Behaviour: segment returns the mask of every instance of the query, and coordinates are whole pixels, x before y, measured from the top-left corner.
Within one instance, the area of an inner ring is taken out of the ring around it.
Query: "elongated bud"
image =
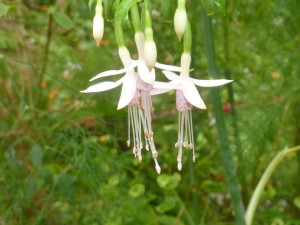
[[[93,36],[96,42],[97,46],[100,46],[101,41],[103,37],[104,31],[104,20],[102,16],[96,15],[95,16],[93,20]]]
[[[156,62],[157,58],[157,51],[155,42],[153,40],[149,41],[146,40],[144,47],[144,56],[145,62],[150,72],[152,70]]]
[[[157,50],[156,45],[153,39],[153,33],[152,26],[151,15],[149,10],[147,4],[145,4],[144,16],[145,20],[145,39],[146,39],[144,47],[144,56],[145,62],[150,72],[151,71],[152,71],[157,59]]]
[[[175,31],[179,40],[180,42],[184,34],[186,28],[187,22],[187,15],[185,5],[185,0],[178,0],[178,6],[175,13],[174,18],[174,25]]]
[[[100,43],[103,37],[104,31],[104,20],[102,14],[103,10],[102,3],[101,1],[98,1],[96,7],[95,11],[95,15],[93,19],[93,36],[96,42],[97,46],[100,46]]]

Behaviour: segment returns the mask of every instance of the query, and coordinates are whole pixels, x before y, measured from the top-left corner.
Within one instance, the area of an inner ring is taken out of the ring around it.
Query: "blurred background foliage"
[[[127,148],[127,110],[116,110],[120,89],[92,95],[82,94],[78,92],[87,87],[89,78],[102,71],[121,68],[109,13],[106,14],[105,35],[101,48],[97,48],[92,37],[92,15],[85,0],[2,0],[0,4],[0,191],[0,225],[25,224],[87,224],[91,225],[148,224],[211,224],[218,225],[233,224],[233,214],[220,155],[218,138],[208,88],[200,91],[209,108],[205,111],[194,110],[193,118],[197,157],[196,164],[191,163],[190,155],[185,153],[182,173],[177,172],[176,152],[174,146],[177,134],[177,118],[174,93],[153,97],[155,108],[153,126],[162,172],[161,176],[156,174],[150,154],[144,154],[142,163],[133,157],[131,149]],[[215,39],[220,77],[234,79],[234,84],[221,88],[223,109],[227,122],[243,199],[246,206],[262,173],[272,158],[279,150],[300,144],[300,39],[299,14],[300,2],[295,0],[237,1],[227,0],[226,5],[226,17],[219,13],[213,15]],[[293,155],[286,160],[269,182],[259,205],[253,224],[265,225],[300,225],[300,157]],[[152,1],[153,21],[159,62],[178,65],[182,48],[174,32],[172,18],[177,5],[174,0],[160,1]],[[193,28],[194,42],[194,77],[205,79],[207,66],[204,49],[200,11],[200,1],[187,1],[187,8]],[[125,31],[128,45],[133,57],[137,58],[132,29],[128,27]],[[161,73],[157,71],[158,79],[163,79]]]

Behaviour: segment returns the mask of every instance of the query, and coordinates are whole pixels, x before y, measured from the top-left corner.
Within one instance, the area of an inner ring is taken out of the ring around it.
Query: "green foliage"
[[[89,224],[147,224],[151,225],[170,224],[192,224],[193,218],[200,217],[201,224],[212,224],[216,225],[233,224],[233,213],[220,154],[219,144],[209,91],[204,88],[199,90],[209,110],[193,110],[196,162],[190,164],[191,151],[183,151],[182,172],[177,172],[176,150],[174,146],[177,136],[177,119],[174,91],[162,96],[153,96],[154,107],[153,122],[154,136],[162,169],[162,175],[156,175],[151,154],[145,150],[141,164],[132,154],[132,147],[127,148],[127,110],[115,110],[121,88],[107,92],[87,95],[80,93],[88,84],[90,78],[102,71],[122,68],[116,49],[112,23],[115,10],[119,10],[118,16],[126,21],[129,8],[134,1],[104,1],[105,25],[105,40],[101,48],[97,48],[92,37],[92,15],[85,1],[15,1],[3,0],[0,4],[0,163],[0,224]],[[244,203],[247,204],[262,173],[278,149],[299,144],[300,121],[299,116],[300,70],[299,57],[299,2],[291,0],[226,2],[226,10],[223,1],[214,1],[214,12],[221,10],[213,16],[220,78],[232,77],[235,115],[232,108],[228,109],[229,98],[225,86],[220,89],[230,143],[232,147]],[[299,225],[299,174],[296,156],[291,156],[281,165],[267,185],[254,219],[254,224],[274,224]],[[158,61],[179,66],[182,44],[178,43],[172,23],[163,23],[172,20],[177,1],[151,1],[151,7],[154,11],[152,23],[158,50]],[[194,77],[207,79],[207,62],[204,56],[204,49],[199,2],[187,1],[187,9],[193,30]],[[131,29],[125,31],[125,38],[133,58],[137,57]],[[197,194],[196,200],[199,204],[199,211],[194,212],[193,193]],[[157,69],[156,74],[158,80],[165,79]],[[194,168],[194,182],[188,168]],[[234,120],[238,128],[238,138],[235,131]],[[240,149],[236,141],[240,139]]]

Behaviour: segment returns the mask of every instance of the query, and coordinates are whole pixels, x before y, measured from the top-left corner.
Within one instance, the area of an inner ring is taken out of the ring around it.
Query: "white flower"
[[[178,154],[177,158],[178,164],[178,170],[182,169],[182,148],[192,149],[193,155],[193,161],[195,161],[194,142],[193,130],[192,115],[191,111],[194,106],[201,109],[206,109],[206,106],[196,88],[195,85],[202,87],[211,87],[220,86],[233,81],[231,80],[220,79],[218,80],[202,80],[196,79],[189,77],[191,57],[189,53],[183,53],[181,59],[181,72],[179,76],[172,72],[168,71],[162,71],[165,75],[171,82],[167,83],[157,82],[153,84],[153,89],[150,94],[158,94],[166,92],[176,88],[176,107],[179,112],[178,127],[178,139],[175,145],[176,148],[178,148]]]
[[[138,157],[141,162],[142,156],[141,152],[144,146],[142,140],[144,137],[146,150],[151,150],[157,173],[161,173],[161,170],[157,160],[158,153],[155,146],[153,138],[153,133],[151,124],[152,120],[152,116],[151,116],[153,109],[150,92],[155,81],[155,71],[153,68],[150,73],[146,65],[142,54],[144,41],[143,35],[136,35],[137,44],[139,52],[139,60],[132,60],[128,50],[125,46],[119,49],[119,54],[125,69],[117,70],[112,70],[103,72],[90,79],[93,80],[109,76],[125,73],[124,76],[115,82],[107,81],[102,82],[92,85],[82,92],[86,93],[95,92],[100,92],[112,89],[122,84],[123,84],[120,99],[118,105],[118,110],[128,105],[128,139],[127,143],[130,147],[131,137],[132,133],[133,145],[133,154]],[[156,66],[159,68],[181,71],[179,67],[169,66],[157,63]],[[133,70],[137,66],[138,74]]]
[[[101,41],[103,37],[104,31],[104,20],[102,16],[100,15],[95,15],[93,19],[93,36],[96,42],[97,46],[100,46]]]

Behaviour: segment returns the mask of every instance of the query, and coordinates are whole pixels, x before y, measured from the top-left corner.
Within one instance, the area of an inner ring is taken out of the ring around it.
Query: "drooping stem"
[[[252,196],[245,215],[246,225],[251,225],[255,211],[256,210],[259,199],[264,188],[269,179],[277,167],[285,157],[285,156],[289,154],[300,150],[300,146],[296,146],[296,147],[288,149],[286,149],[278,153],[268,166],[265,171],[256,187],[254,192]]]
[[[227,130],[223,113],[222,108],[220,94],[218,89],[212,89],[211,94],[215,116],[216,118],[216,124],[220,142],[221,148],[221,152],[222,160],[224,165],[232,203],[236,218],[236,225],[245,225],[244,214],[244,208],[238,184],[237,178],[234,166],[233,155],[229,142],[228,137]],[[203,26],[204,40],[207,60],[208,62],[208,73],[211,78],[216,79],[218,78],[218,74],[217,67],[214,40],[212,22],[211,18],[207,16],[202,6],[201,8],[202,20]]]

